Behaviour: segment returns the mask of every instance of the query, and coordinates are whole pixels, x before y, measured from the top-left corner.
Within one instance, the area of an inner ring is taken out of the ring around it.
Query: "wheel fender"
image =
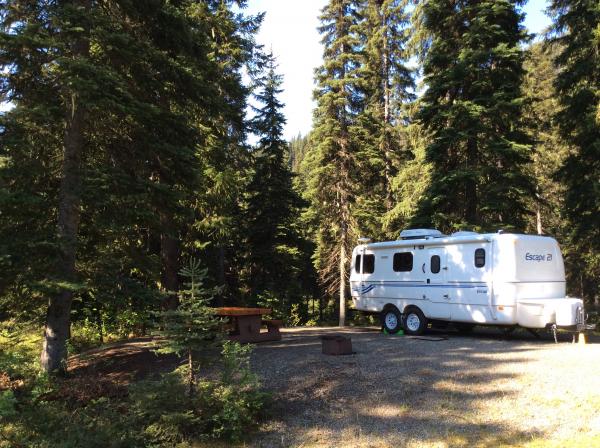
[[[391,303],[386,303],[388,304],[384,305],[381,311],[382,312],[386,311],[389,309],[394,309],[398,311],[400,313],[402,313],[397,306]]]

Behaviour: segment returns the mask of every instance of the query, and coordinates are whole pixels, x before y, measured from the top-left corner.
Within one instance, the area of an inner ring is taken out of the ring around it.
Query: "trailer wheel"
[[[396,334],[400,330],[402,326],[401,315],[399,311],[394,307],[390,307],[383,310],[381,314],[381,319],[383,330],[390,334]]]
[[[404,328],[407,334],[412,335],[418,335],[422,334],[427,327],[428,322],[423,314],[419,308],[413,307],[405,310],[404,317]]]

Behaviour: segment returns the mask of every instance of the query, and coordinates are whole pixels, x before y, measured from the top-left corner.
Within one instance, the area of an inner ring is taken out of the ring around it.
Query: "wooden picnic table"
[[[218,316],[229,318],[232,328],[229,335],[229,339],[244,343],[271,341],[276,341],[281,339],[279,328],[282,324],[282,321],[273,319],[269,320],[263,319],[263,316],[271,314],[272,310],[268,308],[234,307],[221,307],[215,309]],[[261,333],[261,327],[265,325],[267,331]]]

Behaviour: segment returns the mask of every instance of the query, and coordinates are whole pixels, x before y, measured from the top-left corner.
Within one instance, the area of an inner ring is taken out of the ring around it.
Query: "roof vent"
[[[440,231],[433,229],[409,229],[403,230],[400,234],[400,238],[406,240],[416,239],[435,238],[443,237],[444,236]]]
[[[451,234],[452,237],[471,236],[477,235],[479,234],[478,232],[470,231],[458,231]]]

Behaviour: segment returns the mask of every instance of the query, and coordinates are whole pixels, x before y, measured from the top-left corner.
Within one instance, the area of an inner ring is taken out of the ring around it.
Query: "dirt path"
[[[51,399],[53,395],[58,399],[72,403],[73,405],[82,404],[101,397],[123,397],[127,395],[127,388],[133,382],[151,376],[156,376],[173,370],[182,362],[176,355],[158,355],[151,349],[155,347],[151,337],[122,341],[95,349],[70,357],[68,364],[68,378],[62,382],[59,388],[45,398]]]
[[[286,329],[282,342],[258,345],[253,356],[253,369],[260,374],[266,387],[274,391],[274,410],[272,419],[249,444],[258,447],[421,447],[562,446],[585,447],[600,446],[600,344],[576,345],[565,342],[555,345],[548,336],[539,341],[529,334],[515,334],[508,340],[496,330],[482,330],[465,337],[450,333],[447,340],[431,341],[384,335],[376,330],[349,329],[342,332],[351,336],[355,354],[348,356],[322,356],[319,335],[341,333],[337,328],[325,329]]]

